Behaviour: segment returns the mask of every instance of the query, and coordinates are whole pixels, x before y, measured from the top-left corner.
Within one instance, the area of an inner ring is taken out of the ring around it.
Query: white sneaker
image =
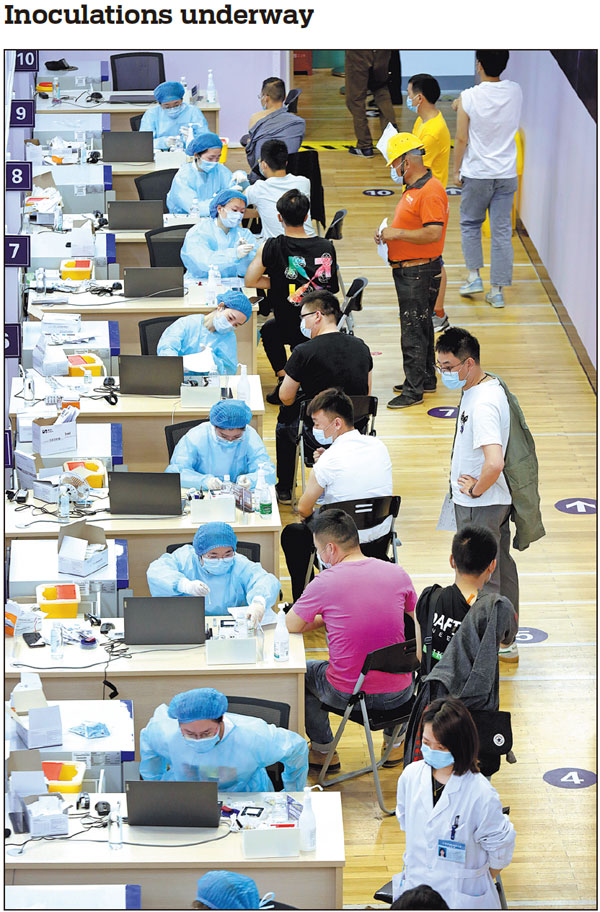
[[[519,659],[518,647],[516,642],[514,642],[509,646],[501,646],[498,653],[500,660],[510,663],[518,663]]]

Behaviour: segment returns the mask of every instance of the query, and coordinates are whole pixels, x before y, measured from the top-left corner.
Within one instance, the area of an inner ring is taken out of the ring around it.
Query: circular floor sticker
[[[382,189],[368,189],[363,191],[363,195],[374,197],[385,197],[389,196],[394,195],[394,191],[387,189],[380,188]]]
[[[597,511],[597,500],[590,498],[566,498],[555,503],[555,508],[561,512],[581,515],[588,514],[595,514]]]
[[[577,789],[586,788],[596,783],[597,779],[596,774],[590,771],[578,768],[571,768],[567,767],[547,771],[543,776],[544,781],[558,788],[571,789]]]
[[[534,628],[523,627],[518,630],[516,638],[517,643],[522,644],[533,644],[542,642],[548,638],[548,634],[542,630]]]
[[[458,407],[435,407],[428,410],[427,414],[435,418],[447,419],[456,418],[458,414]]]

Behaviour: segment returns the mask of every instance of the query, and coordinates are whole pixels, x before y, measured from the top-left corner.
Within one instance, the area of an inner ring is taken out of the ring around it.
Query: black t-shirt
[[[271,283],[268,298],[273,307],[275,318],[297,328],[300,322],[300,304],[303,297],[310,292],[324,289],[336,294],[339,290],[335,249],[332,242],[319,237],[296,238],[281,235],[266,240],[262,252],[262,261]],[[292,303],[287,299],[293,295]]]
[[[470,607],[459,588],[455,585],[443,588],[436,585],[425,589],[419,597],[415,610],[415,615],[420,627],[423,646],[422,670],[425,674],[427,670],[426,660],[427,646],[423,643],[427,634],[427,625],[430,599],[434,599],[434,607],[432,627],[432,657],[431,668],[433,669],[442,656],[452,638],[459,628]]]

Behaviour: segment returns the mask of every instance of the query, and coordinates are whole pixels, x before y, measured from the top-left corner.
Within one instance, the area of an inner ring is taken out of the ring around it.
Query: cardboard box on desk
[[[249,858],[282,857],[295,856],[299,855],[300,837],[299,827],[294,826],[285,828],[271,827],[264,829],[250,829],[242,831],[242,848],[244,857]]]
[[[27,748],[41,748],[59,746],[63,744],[61,715],[59,706],[48,706],[37,708],[33,708],[27,713],[18,713],[9,708],[9,714],[15,723],[19,738]]]
[[[60,794],[50,795],[44,795],[30,796],[20,799],[24,806],[26,821],[30,835],[35,837],[64,835],[68,835],[68,806]]]
[[[32,442],[34,451],[44,456],[62,453],[69,455],[75,451],[77,444],[77,436],[76,421],[70,421],[57,424],[57,416],[50,418],[35,418],[32,423]]]
[[[43,690],[40,677],[36,672],[22,672],[20,679],[11,692],[10,701],[10,706],[16,713],[21,714],[26,713],[35,708],[44,708],[48,706]]]
[[[108,548],[104,530],[98,526],[88,525],[85,520],[73,523],[60,529],[57,543],[58,555],[58,572],[82,577],[86,577],[108,565]],[[103,545],[102,550],[97,550],[87,557],[85,556],[87,547],[93,544]]]
[[[12,751],[6,762],[6,769],[9,782],[9,787],[12,792],[20,797],[36,796],[48,792],[47,781],[43,771],[41,757],[38,749]]]

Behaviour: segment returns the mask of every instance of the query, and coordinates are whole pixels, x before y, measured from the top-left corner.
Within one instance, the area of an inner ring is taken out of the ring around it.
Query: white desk
[[[159,519],[136,518],[128,517],[101,519],[102,515],[89,518],[92,523],[103,528],[108,539],[127,539],[129,564],[129,580],[135,596],[149,595],[145,573],[150,563],[164,553],[167,545],[177,543],[191,543],[198,526],[192,523],[187,513],[179,517],[166,517]],[[237,511],[237,520],[230,524],[239,540],[258,543],[261,547],[261,565],[279,579],[279,540],[281,529],[281,521],[277,503],[273,492],[273,511],[270,520],[263,520],[258,513],[246,514]],[[7,543],[15,539],[40,539],[56,538],[62,525],[56,521],[39,521],[24,528],[24,524],[43,519],[39,516],[33,516],[30,510],[16,512],[15,501],[5,504],[5,539]],[[40,506],[42,502],[33,500],[29,491],[29,503]],[[97,502],[98,508],[104,504]]]
[[[109,375],[117,372],[117,356],[121,353],[118,321],[105,319],[98,321],[90,321],[74,335],[92,337],[89,342],[66,341],[59,346],[68,355],[72,354],[95,353],[101,358]],[[37,320],[23,322],[22,327],[22,357],[21,362],[24,369],[31,368],[33,364],[33,351],[41,334],[41,323]],[[50,346],[50,334],[46,332]]]
[[[75,105],[75,99],[82,89],[70,89],[68,93],[69,99],[62,100],[59,104],[53,104],[52,98],[42,99],[38,97],[36,101],[36,115],[57,114],[71,115],[92,114],[110,114],[110,130],[115,131],[131,131],[130,118],[137,114],[143,113],[152,105],[144,104],[133,104],[111,103],[107,100],[111,95],[118,96],[138,94],[132,91],[120,92],[105,91],[101,102],[85,102],[85,95]],[[197,107],[204,113],[210,130],[218,134],[220,105],[218,98],[214,103],[207,103],[204,91],[197,102]],[[43,123],[38,123],[39,128],[43,130]]]
[[[278,900],[304,909],[341,909],[343,901],[344,836],[340,792],[313,792],[313,806],[317,824],[317,846],[314,852],[292,857],[248,859],[243,856],[241,834],[234,833],[219,841],[181,848],[167,846],[205,840],[218,832],[210,829],[175,828],[123,827],[123,841],[157,844],[145,847],[125,845],[117,852],[108,847],[106,830],[95,830],[67,842],[44,840],[27,844],[22,855],[5,855],[5,882],[10,885],[73,883],[136,883],[142,885],[142,907],[148,909],[187,909],[195,898],[197,879],[209,870],[224,869],[244,874],[255,880],[260,895],[273,890]],[[104,796],[112,805],[119,799],[123,810],[126,806],[125,795],[108,794]],[[245,793],[249,804],[261,803],[261,794]],[[70,833],[82,828],[75,818],[70,823]],[[11,837],[10,842],[25,842],[27,835]],[[98,846],[77,840],[92,839]],[[300,802],[304,794],[293,793]],[[218,836],[225,832],[225,826],[220,826]],[[228,796],[239,801],[240,794]],[[227,793],[219,796],[227,802]]]
[[[5,886],[5,909],[10,910],[20,910],[48,908],[66,910],[78,910],[137,909],[141,909],[140,885],[123,884],[119,885],[82,884],[82,885],[9,886]]]
[[[82,332],[87,331],[88,321],[93,321],[110,319],[118,322],[121,354],[140,354],[139,321],[161,317],[176,317],[199,313],[210,313],[214,308],[206,304],[207,293],[205,285],[186,283],[186,294],[182,297],[156,297],[130,298],[118,296],[112,299],[86,293],[69,295],[69,304],[50,306],[53,295],[41,296],[32,290],[28,291],[28,313],[31,320],[40,321],[44,312],[80,313],[83,325]],[[254,304],[250,319],[235,331],[238,349],[238,361],[247,365],[249,374],[257,374],[257,323],[258,305]],[[256,296],[256,289],[244,288],[243,292],[248,297]],[[111,285],[113,280],[96,283]]]
[[[108,227],[102,230],[114,234],[116,249],[116,261],[121,267],[128,266],[150,266],[149,254],[145,234],[146,230],[151,229],[137,230],[113,229]],[[199,221],[197,217],[186,215],[178,215],[166,213],[163,218],[163,227],[172,227],[180,225],[192,225]]]
[[[211,686],[231,696],[244,696],[284,702],[290,706],[289,729],[304,735],[304,679],[306,668],[304,642],[301,634],[290,634],[290,657],[287,663],[276,662],[273,657],[273,642],[275,625],[265,628],[264,660],[253,665],[206,665],[206,647],[171,647],[131,646],[133,658],[115,660],[108,666],[107,679],[116,686],[121,698],[132,700],[134,705],[135,743],[139,744],[139,733],[147,724],[157,706],[163,702],[168,703],[178,693],[198,687]],[[65,644],[64,659],[59,662],[52,660],[49,647],[31,649],[19,638],[5,638],[5,692],[7,700],[19,677],[22,669],[14,666],[21,662],[36,666],[43,679],[44,692],[48,700],[65,700],[75,693],[81,699],[92,700],[101,698],[104,665],[92,668],[84,667],[101,661],[107,655],[100,645],[95,649],[85,650],[74,644]],[[123,618],[107,618],[122,635]],[[51,621],[43,621],[42,632],[45,638],[51,628]],[[94,633],[101,644],[107,639],[98,633],[99,627],[94,627]]]
[[[165,425],[209,417],[210,407],[182,407],[178,396],[144,396],[119,394],[117,404],[112,406],[103,398],[95,399],[82,397],[80,413],[77,419],[78,426],[88,423],[116,421],[123,425],[123,460],[131,471],[163,471],[169,462],[164,432]],[[9,416],[14,436],[16,432],[17,413],[24,413],[28,416],[36,416],[42,408],[43,402],[27,408],[18,394],[22,391],[23,382],[22,378],[12,378]],[[250,386],[250,406],[252,413],[251,424],[262,438],[263,432],[263,418],[265,410],[259,375],[248,375]],[[36,377],[35,382],[36,398],[41,398],[51,391],[45,379]],[[81,378],[58,378],[61,387],[80,390]],[[235,396],[239,376],[229,376],[228,382]],[[101,379],[98,378],[97,388],[101,387]],[[115,376],[115,385],[120,382]]]

